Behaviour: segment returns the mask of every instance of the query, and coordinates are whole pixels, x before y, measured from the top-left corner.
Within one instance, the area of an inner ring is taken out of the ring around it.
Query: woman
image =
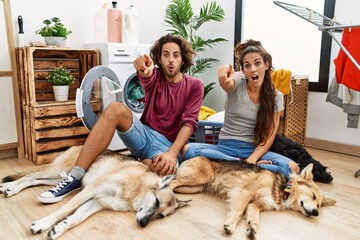
[[[287,178],[291,172],[299,172],[299,167],[294,161],[276,153],[268,151],[274,140],[278,127],[280,119],[280,112],[284,109],[282,93],[276,90],[272,82],[270,74],[272,70],[272,57],[263,47],[259,41],[249,40],[237,45],[234,49],[237,69],[241,68],[242,72],[234,72],[232,65],[223,66],[218,68],[218,74],[219,84],[227,94],[227,103],[225,109],[224,125],[220,132],[218,145],[205,144],[201,143],[191,143],[185,146],[182,159],[186,160],[196,156],[205,156],[211,159],[235,160],[244,159],[248,162],[254,164],[260,164],[260,167],[275,172],[282,172]]]

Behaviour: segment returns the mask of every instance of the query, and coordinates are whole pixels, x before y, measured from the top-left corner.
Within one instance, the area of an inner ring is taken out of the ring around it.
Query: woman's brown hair
[[[251,39],[241,43],[237,44],[234,49],[235,61],[235,69],[239,70],[243,68],[243,62],[244,56],[250,53],[259,53],[261,56],[264,62],[268,64],[269,66],[268,70],[265,71],[264,81],[260,90],[260,105],[256,120],[256,123],[254,131],[256,145],[260,144],[264,144],[267,139],[272,133],[274,131],[275,125],[273,117],[276,106],[275,100],[276,94],[276,90],[272,81],[271,76],[271,71],[273,70],[272,61],[272,57],[265,49],[262,45],[260,41],[256,41]]]
[[[160,59],[161,59],[162,49],[163,45],[170,42],[175,43],[180,47],[182,60],[184,62],[180,69],[181,73],[187,72],[192,65],[193,65],[193,61],[195,54],[189,42],[188,42],[180,36],[171,34],[167,34],[159,39],[153,46],[150,51],[150,56],[153,60],[155,65],[156,65],[160,68],[161,68]]]

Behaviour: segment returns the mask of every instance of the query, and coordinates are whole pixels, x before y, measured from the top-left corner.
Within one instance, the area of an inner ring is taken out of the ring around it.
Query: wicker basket
[[[284,113],[280,120],[278,131],[279,134],[285,136],[294,141],[302,145],[306,144],[305,143],[306,124],[307,110],[308,87],[308,78],[301,79],[291,80],[292,90],[292,94],[284,97],[285,108]],[[218,135],[223,124],[222,122],[216,122],[199,120],[198,124],[198,128],[194,134],[191,137],[189,141],[192,142],[206,143],[217,144],[218,140]]]
[[[308,81],[307,77],[302,79],[297,79],[291,80],[292,91],[291,95],[284,96],[285,110],[284,114],[281,119],[278,130],[278,134],[285,136],[294,141],[302,145],[305,145],[306,122],[307,114],[308,92]]]

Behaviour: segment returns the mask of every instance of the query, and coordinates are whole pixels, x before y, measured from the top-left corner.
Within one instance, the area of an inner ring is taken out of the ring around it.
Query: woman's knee
[[[289,164],[291,161],[291,160],[289,161],[281,162],[281,163],[277,165],[277,166],[285,177],[288,178],[291,173],[292,173],[292,169],[291,169]]]
[[[183,160],[187,160],[191,158],[193,158],[199,155],[197,153],[198,151],[196,146],[195,145],[197,144],[192,143],[190,144],[186,144],[183,148],[182,155],[181,153],[182,159]]]
[[[183,156],[184,156],[184,155],[187,151],[189,147],[189,144],[185,144],[181,150],[181,151],[180,155]]]

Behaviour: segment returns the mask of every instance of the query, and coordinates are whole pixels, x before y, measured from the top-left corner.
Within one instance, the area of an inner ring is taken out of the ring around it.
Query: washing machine
[[[93,68],[87,73],[82,81],[81,86],[77,89],[76,98],[76,109],[78,117],[80,117],[84,125],[91,130],[104,109],[112,102],[117,101],[126,104],[135,115],[140,118],[144,108],[144,92],[137,77],[133,62],[140,54],[149,54],[149,49],[150,45],[146,44],[110,43],[97,43],[95,44],[85,44],[83,48],[99,49],[101,57],[101,65]],[[111,150],[118,150],[127,149],[115,131],[112,141],[107,148]]]

